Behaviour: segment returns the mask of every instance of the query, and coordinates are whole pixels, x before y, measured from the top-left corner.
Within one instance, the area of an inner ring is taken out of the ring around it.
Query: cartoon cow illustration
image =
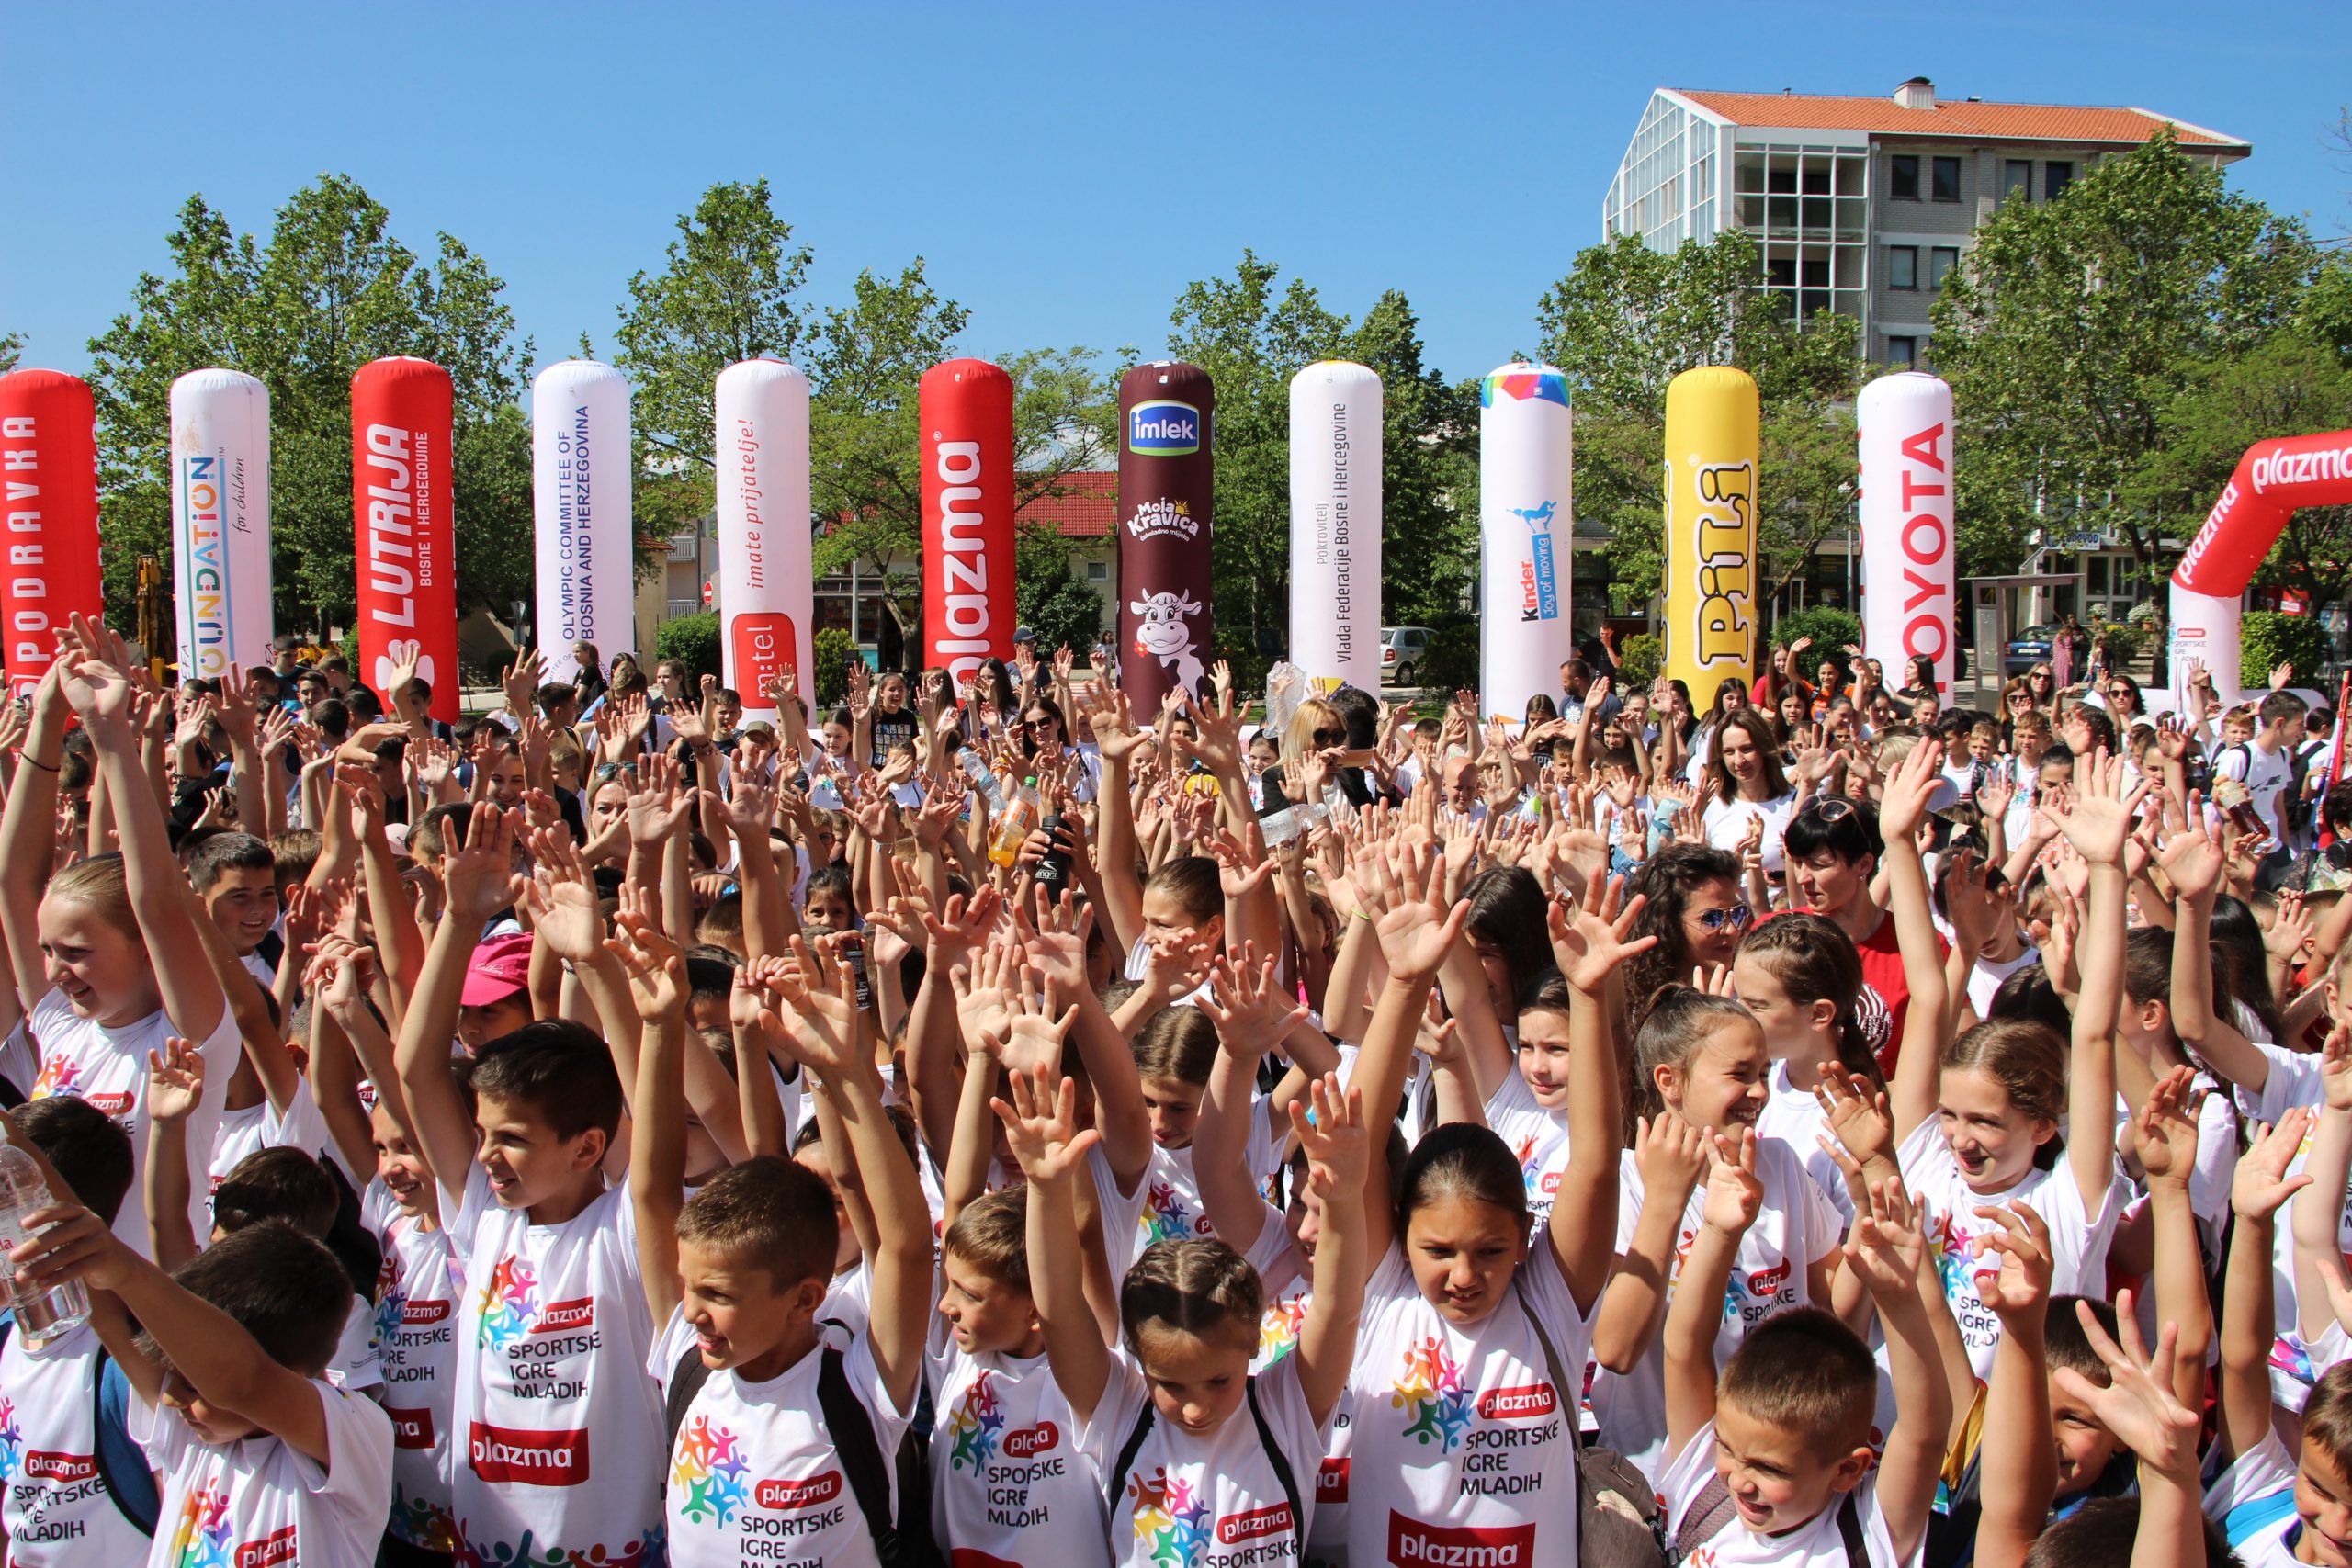
[[[1135,631],[1135,644],[1137,653],[1158,658],[1165,667],[1172,669],[1178,687],[1196,694],[1204,671],[1186,617],[1198,614],[1203,607],[1187,594],[1161,592],[1130,603],[1128,611],[1140,618]]]

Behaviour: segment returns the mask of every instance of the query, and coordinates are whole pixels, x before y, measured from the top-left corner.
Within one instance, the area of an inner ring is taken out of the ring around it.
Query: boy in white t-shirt
[[[895,1532],[919,1537],[928,1500],[895,1497],[892,1462],[915,1407],[930,1303],[932,1237],[915,1167],[884,1108],[881,1080],[848,966],[830,943],[820,959],[797,937],[791,959],[762,966],[762,981],[780,1001],[768,1041],[819,1079],[818,1118],[834,1149],[837,1180],[864,1191],[877,1234],[865,1332],[854,1335],[819,1317],[831,1283],[838,1233],[831,1193],[815,1172],[765,1152],[718,1174],[683,1205],[685,977],[678,948],[626,907],[621,916],[633,996],[644,1021],[632,1131],[635,1201],[646,1307],[664,1326],[644,1366],[662,1385],[670,1444],[664,1517],[672,1568],[736,1565],[784,1542],[793,1561],[842,1568],[877,1568]],[[742,1073],[765,1072],[764,1061],[738,1061]]]
[[[352,1294],[342,1267],[322,1245],[274,1220],[225,1237],[170,1277],[113,1236],[104,1221],[74,1202],[26,1217],[40,1233],[16,1252],[25,1288],[47,1289],[72,1278],[115,1296],[143,1327],[136,1350],[121,1359],[147,1420],[132,1422],[162,1482],[162,1506],[149,1562],[363,1568],[375,1561],[390,1502],[391,1425],[373,1401],[331,1387],[322,1375],[336,1348]]]
[[[1891,1568],[1912,1562],[1924,1539],[1951,1426],[1952,1397],[1939,1355],[1929,1314],[1942,1310],[1941,1290],[1922,1270],[1928,1241],[1900,1183],[1875,1184],[1845,1252],[1873,1299],[1884,1331],[1901,1416],[1872,1471],[1877,1367],[1860,1337],[1824,1309],[1795,1307],[1757,1324],[1718,1376],[1713,1348],[1738,1243],[1763,1206],[1752,1132],[1742,1129],[1736,1142],[1718,1133],[1699,1234],[1692,1244],[1664,1327],[1668,1463],[1659,1482],[1669,1537],[1685,1554],[1703,1552],[1713,1568],[1753,1563]]]

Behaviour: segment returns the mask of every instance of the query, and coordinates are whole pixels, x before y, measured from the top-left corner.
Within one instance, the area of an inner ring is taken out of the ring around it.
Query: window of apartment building
[[[2052,160],[2043,164],[2043,199],[2055,199],[2070,185],[2074,177],[2075,166],[2072,162]]]
[[[1939,290],[1951,272],[1956,268],[1959,254],[1958,247],[1937,246],[1931,249],[1929,265],[1928,286],[1931,290]]]
[[[1912,290],[1917,288],[1917,246],[1896,245],[1888,247],[1888,287],[1896,290]]]
[[[1907,367],[1915,362],[1917,355],[1917,338],[1911,335],[1890,335],[1888,339],[1887,362],[1893,367]]]
[[[1916,201],[1921,199],[1919,187],[1920,160],[1917,155],[1894,155],[1891,158],[1890,175],[1891,196],[1893,199]]]
[[[2030,200],[2032,179],[2032,163],[2029,160],[2011,159],[2005,162],[2003,198],[2005,202],[2012,198],[2021,197]]]
[[[1961,160],[1957,157],[1937,157],[1932,160],[1931,176],[1933,199],[1941,202],[1957,202],[1961,200]]]
[[[1086,575],[1088,581],[1097,582],[1107,581],[1109,578],[1109,563],[1102,560],[1091,560],[1086,563]]]

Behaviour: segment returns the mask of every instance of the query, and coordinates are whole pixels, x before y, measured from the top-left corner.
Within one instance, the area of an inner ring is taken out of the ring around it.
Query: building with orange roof
[[[1762,250],[1762,283],[1802,321],[1825,309],[1860,321],[1864,357],[1888,367],[1930,362],[1928,305],[1982,224],[2006,202],[2052,200],[2098,159],[2139,145],[2169,125],[2184,152],[2224,165],[2251,155],[2250,143],[2152,109],[1940,100],[1931,81],[1915,76],[1884,97],[1656,89],[1603,202],[1603,236],[1635,235],[1660,251],[1737,227],[1756,236]]]

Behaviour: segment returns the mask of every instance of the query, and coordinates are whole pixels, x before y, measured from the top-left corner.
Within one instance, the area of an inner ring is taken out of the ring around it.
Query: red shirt
[[[1891,914],[1883,911],[1871,936],[1856,944],[1864,983],[1857,1006],[1865,1034],[1885,1077],[1893,1081],[1911,993],[1897,943],[1896,923]],[[1938,960],[1940,964],[1950,953],[1949,942],[1937,933]],[[1783,912],[1823,913],[1813,909]]]

